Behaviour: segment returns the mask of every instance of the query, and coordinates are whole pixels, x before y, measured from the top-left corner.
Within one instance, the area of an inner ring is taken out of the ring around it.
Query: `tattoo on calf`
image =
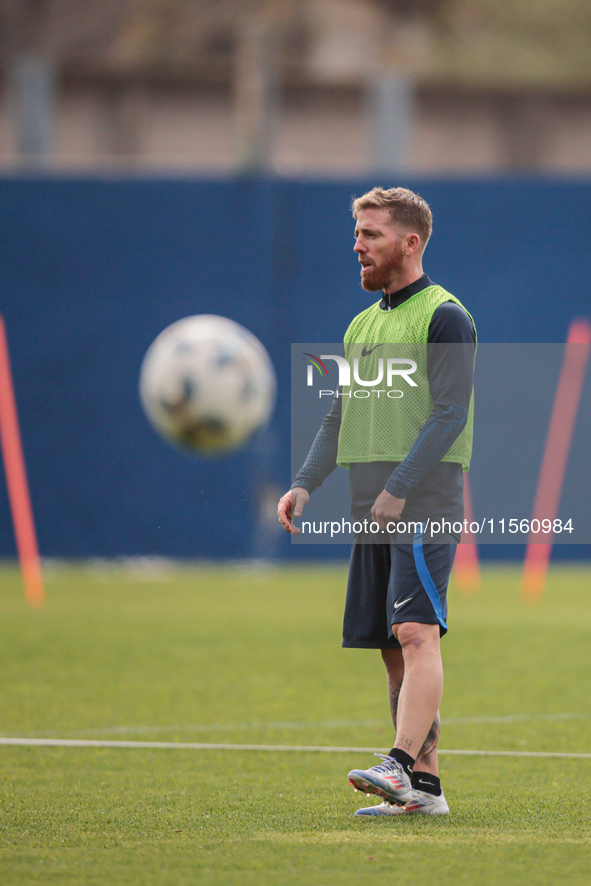
[[[389,698],[390,710],[393,724],[396,728],[397,711],[399,698],[401,689],[401,683],[390,683],[389,688]]]
[[[423,745],[419,753],[419,758],[423,761],[429,761],[432,756],[435,752],[437,748],[440,732],[440,722],[439,717],[436,717],[431,727]]]

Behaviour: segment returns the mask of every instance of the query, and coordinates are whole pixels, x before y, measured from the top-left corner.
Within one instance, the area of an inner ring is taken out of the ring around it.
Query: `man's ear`
[[[416,252],[420,247],[420,238],[417,233],[412,233],[407,235],[405,247],[405,254],[409,256],[412,252]]]

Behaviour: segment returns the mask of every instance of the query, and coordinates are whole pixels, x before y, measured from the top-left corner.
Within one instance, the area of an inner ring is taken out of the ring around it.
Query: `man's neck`
[[[423,276],[422,264],[417,267],[415,265],[413,268],[403,272],[398,276],[396,280],[392,280],[383,291],[384,293],[389,295],[398,291],[415,282]]]

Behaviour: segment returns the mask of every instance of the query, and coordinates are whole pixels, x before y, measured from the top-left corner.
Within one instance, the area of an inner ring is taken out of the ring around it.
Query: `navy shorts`
[[[392,625],[407,622],[439,624],[441,636],[447,632],[447,588],[457,544],[423,544],[420,536],[411,544],[380,543],[366,544],[356,541],[352,547],[343,628],[343,646],[365,648],[401,648],[392,633]]]

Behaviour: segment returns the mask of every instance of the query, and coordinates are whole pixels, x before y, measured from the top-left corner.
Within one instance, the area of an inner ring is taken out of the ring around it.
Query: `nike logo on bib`
[[[383,345],[381,344],[377,344],[372,348],[368,350],[365,346],[363,348],[361,354],[364,357],[368,356],[379,347]]]
[[[412,600],[412,598],[407,598],[407,599],[401,602],[394,603],[394,609],[396,610]]]

